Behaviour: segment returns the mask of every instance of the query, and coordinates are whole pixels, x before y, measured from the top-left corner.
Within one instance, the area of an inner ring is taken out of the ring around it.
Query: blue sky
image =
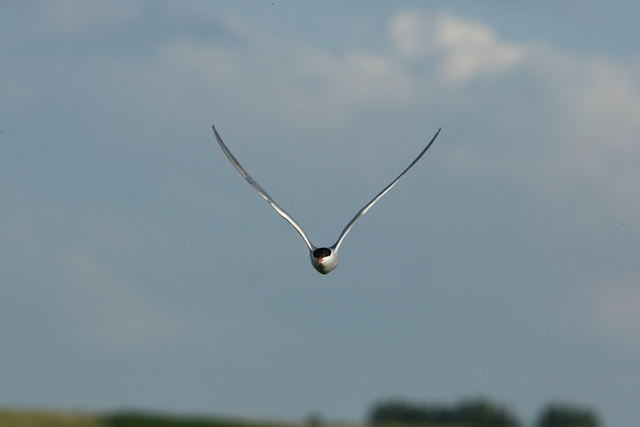
[[[300,419],[315,411],[333,420],[361,420],[375,400],[399,396],[418,401],[453,403],[467,397],[484,396],[508,406],[528,424],[548,401],[564,401],[596,408],[608,427],[624,427],[637,423],[640,310],[640,169],[640,57],[637,50],[639,5],[626,1],[544,1],[533,4],[506,1],[276,2],[61,1],[0,3],[0,254],[4,260],[0,275],[0,405],[102,410],[130,407],[182,412]],[[332,244],[351,217],[413,159],[440,126],[443,132],[422,161],[353,228],[341,247],[341,265],[327,277],[312,269],[304,241],[242,180],[213,140],[212,123],[244,166],[305,229],[316,245]]]

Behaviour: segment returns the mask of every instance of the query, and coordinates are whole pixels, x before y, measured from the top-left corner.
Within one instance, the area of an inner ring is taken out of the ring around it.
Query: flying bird
[[[247,172],[229,150],[222,140],[214,126],[212,126],[216,138],[221,148],[232,164],[257,192],[286,220],[294,227],[301,236],[309,248],[311,262],[314,268],[319,272],[323,274],[327,274],[336,268],[338,264],[338,249],[344,239],[355,223],[411,169],[421,158],[434,142],[440,132],[440,127],[436,133],[428,144],[405,170],[401,174],[379,193],[355,215],[343,230],[338,239],[331,247],[317,247],[313,245],[302,227],[282,208],[269,195]]]

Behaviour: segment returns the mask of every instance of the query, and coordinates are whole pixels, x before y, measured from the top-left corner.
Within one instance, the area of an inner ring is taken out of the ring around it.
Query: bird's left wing
[[[435,135],[426,147],[422,151],[404,171],[393,181],[379,193],[366,205],[357,213],[344,229],[336,242],[332,247],[337,250],[343,240],[358,219],[359,219],[383,196],[417,163],[430,147],[440,133],[441,128],[439,128]]]

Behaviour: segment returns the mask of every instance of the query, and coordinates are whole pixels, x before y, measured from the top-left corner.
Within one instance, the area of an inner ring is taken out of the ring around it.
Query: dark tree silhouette
[[[514,415],[513,415],[505,408],[483,399],[477,399],[463,402],[455,407],[454,412],[459,422],[475,426],[515,427],[519,425],[519,423]]]
[[[375,405],[369,415],[369,423],[374,424],[408,424],[431,425],[463,425],[471,427],[518,427],[519,423],[515,416],[503,407],[492,403],[484,399],[479,399],[464,401],[457,405],[453,406],[418,404],[396,399],[380,402]]]
[[[594,411],[565,404],[559,404],[550,404],[543,409],[540,415],[537,423],[537,427],[599,427],[600,423],[598,418]]]
[[[401,400],[397,399],[377,403],[369,414],[369,422],[373,424],[439,424],[450,423],[454,420],[453,415],[450,409],[444,406],[436,405],[416,404]]]

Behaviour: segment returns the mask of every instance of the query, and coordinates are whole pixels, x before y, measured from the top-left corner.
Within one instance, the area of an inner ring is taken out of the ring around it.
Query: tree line
[[[396,399],[377,402],[369,412],[368,421],[370,425],[390,425],[394,424],[432,426],[505,427],[518,427],[522,425],[516,416],[503,405],[496,404],[485,399],[478,399],[466,400],[454,405],[419,403]],[[536,423],[536,427],[600,427],[599,417],[592,409],[558,403],[551,403],[544,407],[539,414]]]

